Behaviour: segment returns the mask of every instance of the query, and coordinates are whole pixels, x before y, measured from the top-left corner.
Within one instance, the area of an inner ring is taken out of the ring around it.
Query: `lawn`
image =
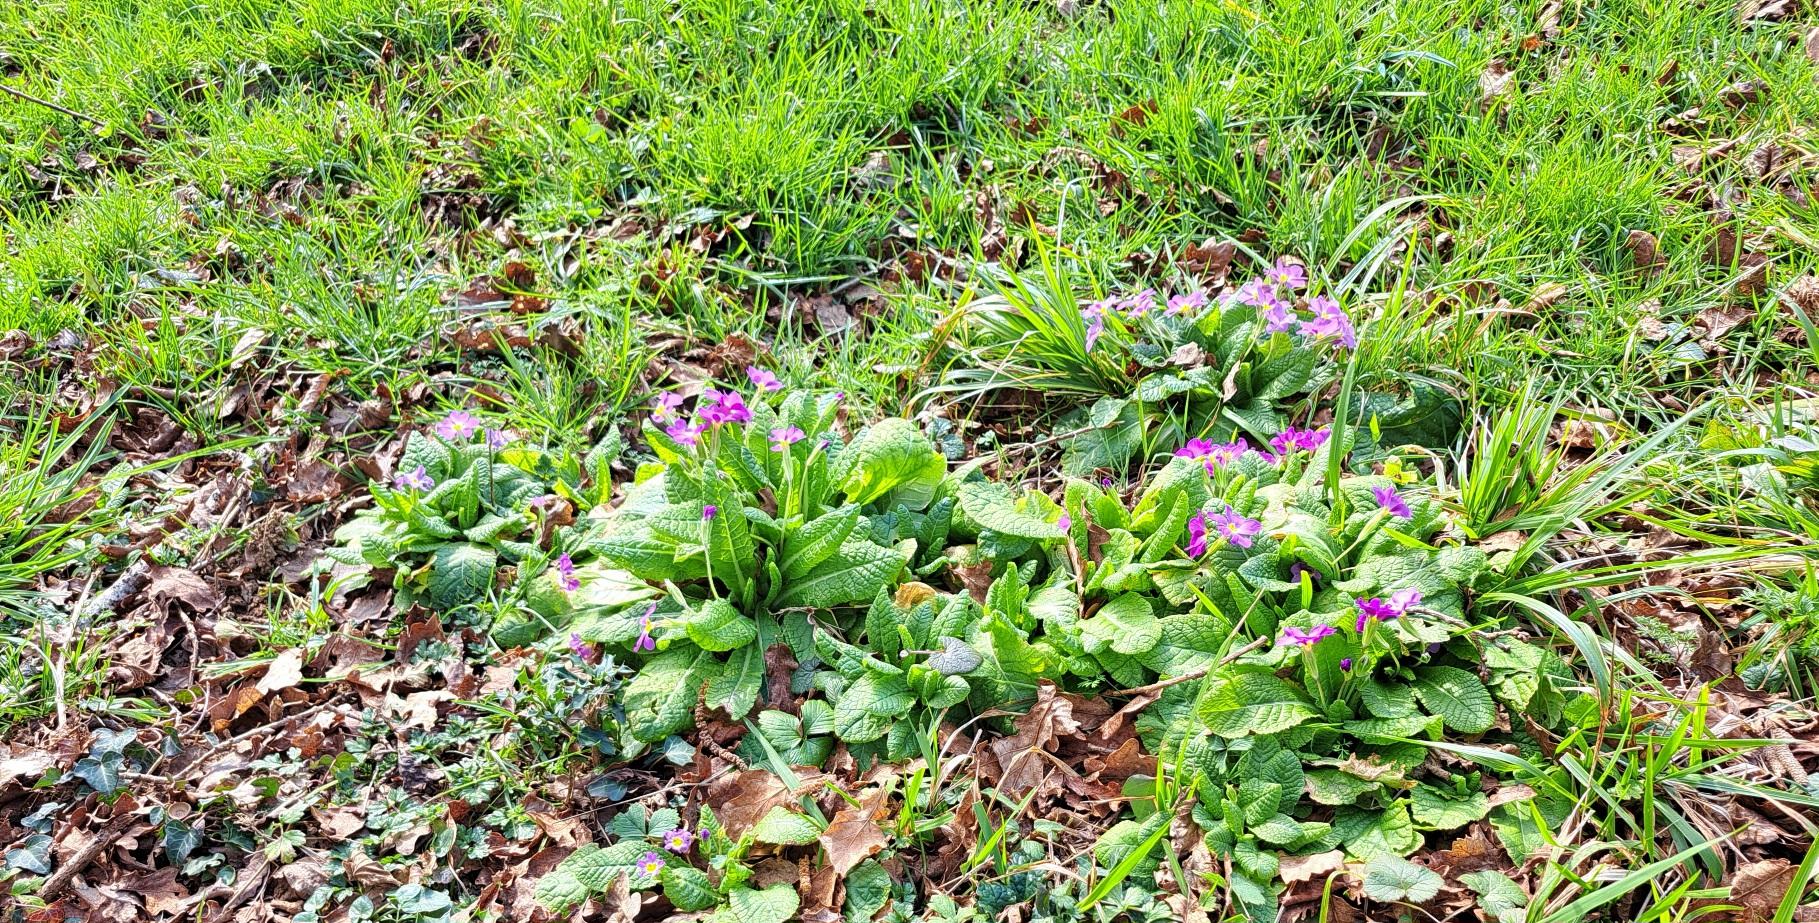
[[[0,871],[4,920],[410,921],[712,918],[719,922],[1191,920],[1819,920],[1816,674],[1819,631],[1819,29],[1801,2],[1085,2],[1081,0],[49,0],[0,6]]]

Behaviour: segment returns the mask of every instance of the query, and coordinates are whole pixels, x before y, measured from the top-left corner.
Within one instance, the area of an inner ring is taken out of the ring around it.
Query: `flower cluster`
[[[451,412],[435,424],[434,431],[442,439],[450,441],[466,441],[479,432],[483,434],[487,447],[494,450],[502,449],[511,442],[511,434],[505,431],[484,427],[479,418],[465,411],[457,410]]]
[[[1306,303],[1313,318],[1302,318],[1296,311],[1295,293],[1306,287],[1308,276],[1303,265],[1281,258],[1263,276],[1246,282],[1223,300],[1254,306],[1262,312],[1266,332],[1271,334],[1296,332],[1305,337],[1318,340],[1329,340],[1349,350],[1357,346],[1355,330],[1349,317],[1334,299],[1325,295],[1315,296]]]
[[[685,398],[677,392],[662,392],[655,397],[650,413],[652,421],[664,425],[663,432],[681,445],[691,447],[698,445],[702,434],[720,425],[749,423],[754,416],[742,395],[735,391],[709,388],[703,391],[697,402],[693,418],[683,413],[682,408]],[[784,383],[773,373],[752,365],[746,369],[747,378],[759,391],[774,392],[782,390]],[[773,450],[781,451],[805,436],[800,429],[792,426],[774,429],[770,433]]]
[[[1217,468],[1234,462],[1248,452],[1255,452],[1269,464],[1279,464],[1283,459],[1297,451],[1314,451],[1330,439],[1330,430],[1299,430],[1291,427],[1269,440],[1274,452],[1261,452],[1251,447],[1243,436],[1229,443],[1216,443],[1204,438],[1192,438],[1174,452],[1174,456],[1202,461],[1208,473],[1214,473]]]
[[[1261,532],[1261,524],[1258,520],[1247,518],[1228,505],[1219,513],[1209,516],[1202,512],[1196,513],[1188,522],[1189,542],[1187,550],[1190,557],[1199,558],[1209,550],[1209,541],[1216,532],[1218,538],[1239,548],[1249,548],[1253,543],[1253,537]]]

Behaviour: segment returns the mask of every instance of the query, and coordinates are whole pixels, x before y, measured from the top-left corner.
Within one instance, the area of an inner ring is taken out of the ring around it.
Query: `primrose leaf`
[[[1460,668],[1447,666],[1432,666],[1418,669],[1414,692],[1425,706],[1440,717],[1448,728],[1461,733],[1476,734],[1488,730],[1495,721],[1495,705],[1488,690],[1476,676]]]
[[[964,513],[983,528],[1009,536],[1033,539],[1060,539],[1064,534],[1058,526],[1044,518],[1020,508],[1011,494],[1010,489],[1001,483],[984,481],[969,481],[959,486],[958,493],[959,506]]]
[[[757,636],[756,624],[738,611],[731,602],[725,599],[713,599],[703,604],[689,616],[684,626],[689,638],[702,648],[709,651],[723,652],[743,647],[753,642]]]
[[[818,827],[808,818],[788,810],[782,806],[774,806],[752,829],[753,836],[760,842],[775,845],[802,845],[815,842],[821,833]]]
[[[563,860],[552,873],[539,880],[534,896],[538,902],[551,909],[562,909],[578,903],[590,894],[603,892],[621,875],[633,875],[637,862],[649,848],[642,840],[628,840],[603,848],[593,844],[585,845]]]
[[[886,506],[902,505],[915,511],[928,506],[947,471],[946,462],[930,440],[910,421],[890,417],[868,427],[836,459],[838,474],[837,487],[852,503],[863,505],[884,499]]]
[[[786,581],[799,579],[838,551],[859,522],[859,508],[853,504],[819,517],[790,533],[784,541],[780,569]]]
[[[1125,593],[1114,598],[1099,609],[1093,617],[1082,623],[1082,640],[1088,653],[1101,653],[1108,648],[1120,654],[1135,655],[1148,652],[1163,639],[1163,623],[1153,613],[1150,600],[1135,593]]]
[[[733,889],[729,895],[730,908],[737,923],[785,923],[795,915],[800,903],[800,897],[792,884],[778,884],[761,891],[743,887]]]
[[[1068,440],[1062,456],[1062,470],[1066,475],[1083,476],[1102,468],[1120,468],[1126,465],[1142,446],[1143,420],[1137,406],[1129,401],[1116,398],[1102,398],[1091,407],[1087,424],[1093,427]]]
[[[438,546],[432,558],[428,589],[431,602],[438,607],[446,609],[453,608],[482,599],[493,583],[497,554],[492,548],[469,543],[451,543]]]
[[[687,726],[698,697],[701,684],[717,675],[719,666],[710,654],[691,645],[684,645],[660,653],[644,664],[626,687],[623,700],[627,729],[636,740],[654,744]]]
[[[1367,863],[1365,870],[1364,893],[1370,899],[1383,902],[1423,903],[1435,897],[1444,883],[1444,879],[1434,871],[1399,857],[1380,856]]]
[[[690,912],[705,910],[717,904],[717,897],[706,874],[700,870],[677,863],[670,863],[664,868],[660,877],[665,897],[680,910]]]
[[[1418,825],[1430,830],[1453,830],[1483,818],[1490,812],[1488,797],[1480,790],[1461,795],[1423,783],[1417,783],[1411,794],[1411,812]]]
[[[871,601],[894,578],[907,562],[907,557],[894,549],[882,547],[861,539],[849,539],[837,552],[796,579],[788,580],[777,601],[779,608],[822,608]]]
[[[1316,711],[1299,688],[1263,669],[1252,667],[1229,667],[1211,677],[1198,708],[1201,718],[1213,732],[1225,737],[1238,737],[1279,732],[1298,725],[1316,716]]]

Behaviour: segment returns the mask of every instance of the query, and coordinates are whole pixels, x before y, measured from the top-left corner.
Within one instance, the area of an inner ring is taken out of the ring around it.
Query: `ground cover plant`
[[[0,8],[0,913],[7,920],[276,920],[1154,921],[1171,920],[1797,921],[1819,916],[1814,727],[1819,521],[1818,32],[1803,3],[1122,3],[560,0],[54,0]]]

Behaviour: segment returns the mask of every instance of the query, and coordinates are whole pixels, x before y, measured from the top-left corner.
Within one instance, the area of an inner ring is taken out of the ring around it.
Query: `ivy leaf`
[[[743,647],[752,643],[757,638],[757,628],[754,622],[739,612],[731,602],[725,599],[713,599],[703,604],[689,616],[684,626],[688,637],[704,650],[723,652]]]
[[[1263,669],[1254,667],[1233,667],[1220,671],[1211,678],[1199,706],[1199,715],[1213,732],[1225,737],[1238,737],[1279,732],[1298,725],[1316,716],[1316,711],[1299,688]]]
[[[865,540],[851,539],[841,546],[838,552],[797,579],[788,581],[777,601],[779,608],[822,608],[870,601],[895,577],[907,561],[907,557],[893,549],[881,547]]]
[[[31,835],[25,838],[18,847],[8,850],[5,855],[5,866],[10,869],[18,869],[33,875],[49,875],[51,871],[52,848],[53,840],[49,835],[40,833]]]
[[[1477,734],[1488,730],[1495,721],[1495,706],[1489,692],[1476,676],[1460,668],[1447,666],[1429,666],[1418,670],[1414,691],[1424,706],[1440,717],[1449,729],[1466,734]]]
[[[736,923],[785,923],[793,917],[799,907],[800,899],[795,887],[789,884],[778,884],[760,891],[743,887],[732,890],[729,895],[730,908]]]
[[[1160,642],[1163,636],[1162,622],[1153,613],[1150,600],[1135,593],[1126,593],[1116,597],[1101,607],[1093,617],[1082,623],[1082,639],[1086,652],[1100,653],[1108,649],[1129,656],[1148,652]]]
[[[1419,904],[1435,898],[1445,881],[1438,873],[1399,857],[1379,856],[1368,863],[1365,869],[1364,894],[1371,899],[1382,902],[1402,902]]]
[[[450,609],[484,598],[488,589],[493,585],[498,554],[491,548],[469,543],[449,543],[438,546],[432,558],[428,587],[431,602],[439,608]]]
[[[118,751],[106,751],[93,756],[85,757],[77,761],[71,771],[102,796],[110,795],[122,787],[121,769],[125,757]]]
[[[753,836],[760,842],[775,845],[802,845],[815,842],[820,834],[819,828],[808,818],[790,811],[782,806],[774,806],[752,829]]]

